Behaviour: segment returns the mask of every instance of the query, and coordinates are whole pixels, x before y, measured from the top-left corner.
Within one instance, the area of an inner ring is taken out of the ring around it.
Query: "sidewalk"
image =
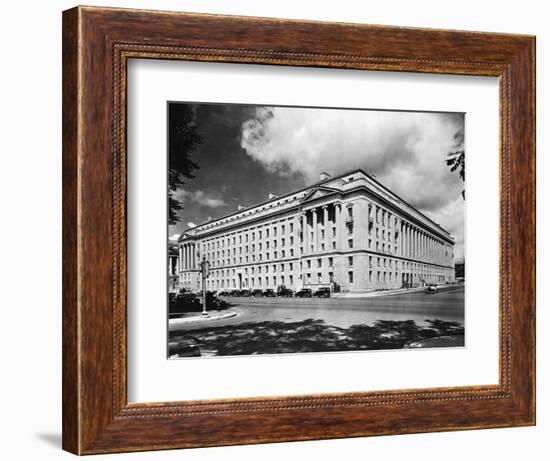
[[[219,320],[231,318],[237,316],[237,313],[233,311],[209,311],[207,315],[203,315],[199,312],[181,318],[177,318],[169,319],[169,329],[173,327],[189,324],[204,323]]]
[[[406,293],[420,292],[424,290],[424,286],[418,286],[420,287],[408,288],[409,289],[404,288],[384,290],[375,290],[362,292],[332,293],[331,297],[336,298],[366,298],[388,296]],[[438,288],[442,289],[443,288],[448,287],[448,285],[438,285]]]

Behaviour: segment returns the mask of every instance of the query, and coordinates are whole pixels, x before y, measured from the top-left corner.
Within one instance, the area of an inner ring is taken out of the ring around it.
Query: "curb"
[[[206,316],[204,316],[200,313],[196,316],[174,319],[169,319],[169,328],[171,327],[188,324],[195,323],[203,323],[219,320],[231,318],[237,316],[237,313],[233,311],[229,311],[222,313],[210,313]]]

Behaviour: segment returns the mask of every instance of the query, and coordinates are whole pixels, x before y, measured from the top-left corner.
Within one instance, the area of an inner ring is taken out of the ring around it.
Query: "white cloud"
[[[182,189],[173,194],[175,198],[184,202],[188,200],[197,204],[203,206],[211,208],[217,208],[226,205],[226,202],[221,198],[210,195],[201,190],[191,192]]]
[[[175,241],[179,239],[180,235],[179,233],[175,233],[169,236],[169,240]]]
[[[305,110],[301,108],[273,107],[257,108],[255,116],[243,123],[241,133],[241,147],[254,159],[264,165],[267,170],[283,175],[301,173],[308,183],[317,182],[321,171],[335,175],[354,168],[362,168],[404,199],[438,222],[452,234],[457,241],[455,253],[463,253],[460,242],[463,238],[464,204],[461,195],[464,185],[457,174],[451,174],[445,160],[447,153],[453,148],[455,141],[454,136],[463,123],[463,118],[447,114],[350,110]]]

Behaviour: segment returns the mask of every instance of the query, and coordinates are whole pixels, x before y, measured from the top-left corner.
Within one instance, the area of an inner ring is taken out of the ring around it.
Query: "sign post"
[[[205,256],[203,256],[203,260],[201,262],[202,289],[202,315],[207,316],[208,314],[206,304],[206,280],[209,275],[209,263],[205,258]]]

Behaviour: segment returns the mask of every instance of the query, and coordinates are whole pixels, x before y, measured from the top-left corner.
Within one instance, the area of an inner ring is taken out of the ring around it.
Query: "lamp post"
[[[208,314],[206,306],[206,280],[209,275],[209,263],[206,259],[204,255],[201,264],[202,287],[202,298],[203,304],[202,315],[207,316]]]

